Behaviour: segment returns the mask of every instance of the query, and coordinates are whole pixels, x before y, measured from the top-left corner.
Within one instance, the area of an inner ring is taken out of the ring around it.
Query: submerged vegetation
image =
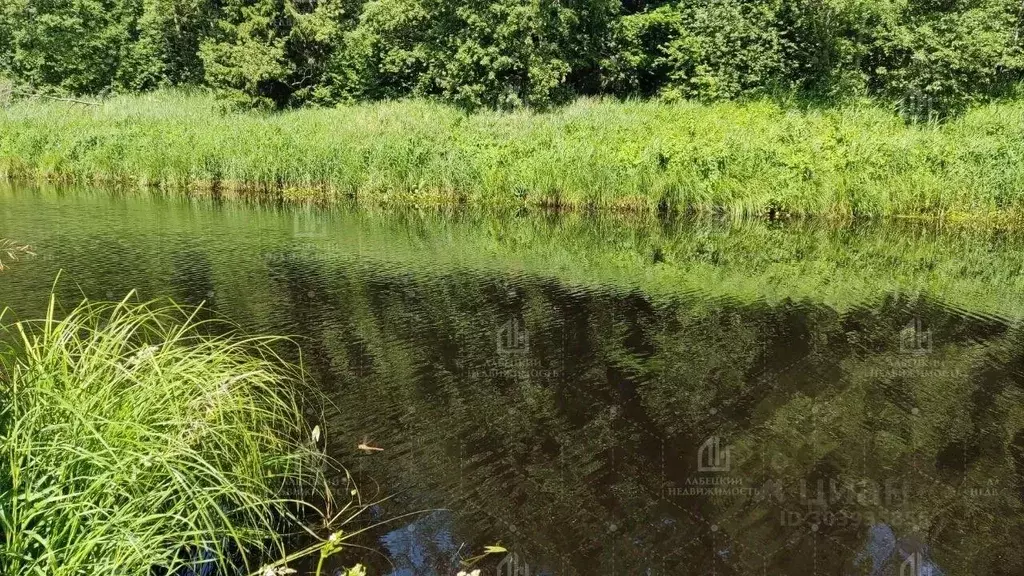
[[[757,215],[820,215],[834,217],[898,215],[986,219],[1020,217],[1024,199],[1018,192],[1024,185],[1024,103],[983,106],[945,124],[907,125],[891,112],[868,104],[794,112],[769,101],[709,104],[584,100],[547,114],[486,112],[468,115],[452,107],[417,100],[267,114],[223,112],[211,97],[165,92],[152,95],[113,98],[91,108],[58,102],[20,102],[0,115],[0,174],[16,178],[248,192],[261,196],[324,199],[352,196],[369,201],[543,206],[682,212],[691,211]]]
[[[200,336],[206,326],[178,307],[143,304],[86,302],[58,320],[53,299],[43,321],[7,323],[4,329],[6,348],[0,356],[0,531],[0,575],[13,576],[36,574],[178,574],[182,568],[205,574],[205,565],[257,568],[262,553],[280,556],[283,535],[296,529],[298,517],[321,490],[322,454],[311,444],[299,402],[301,376],[281,362],[272,351],[269,339]]]
[[[10,239],[0,238],[0,271],[6,270],[8,262],[20,260],[23,257],[31,257],[35,255],[30,246],[17,243]]]

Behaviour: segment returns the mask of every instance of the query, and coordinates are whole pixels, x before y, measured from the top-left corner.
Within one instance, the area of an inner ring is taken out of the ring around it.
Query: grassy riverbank
[[[545,205],[566,207],[721,212],[739,215],[900,216],[1014,220],[1024,214],[1024,102],[981,107],[941,126],[907,125],[892,112],[866,104],[819,110],[788,109],[769,102],[702,104],[582,100],[551,113],[465,113],[436,103],[410,101],[298,110],[272,115],[222,112],[212,98],[158,92],[154,95],[116,98],[91,106],[54,102],[18,102],[0,112],[0,173],[11,178],[241,192],[317,200],[354,196],[373,202],[425,204]]]
[[[298,528],[287,521],[302,507],[303,494],[312,497],[319,461],[298,405],[296,374],[278,361],[265,339],[210,338],[199,335],[206,327],[191,320],[187,311],[175,307],[85,303],[57,321],[51,303],[49,316],[40,322],[7,323],[3,338],[9,345],[0,356],[0,536],[0,575],[11,576],[34,574],[91,574],[204,573],[202,565],[258,567],[262,550],[277,559],[282,553],[282,533]]]

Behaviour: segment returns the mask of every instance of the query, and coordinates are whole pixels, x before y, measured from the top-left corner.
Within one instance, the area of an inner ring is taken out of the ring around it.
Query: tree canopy
[[[461,0],[11,0],[0,7],[0,73],[32,89],[74,94],[140,91],[169,86],[206,85],[240,104],[269,108],[415,96],[436,98],[469,108],[546,108],[580,95],[714,100],[782,93],[814,100],[872,96],[896,102],[915,116],[944,114],[981,101],[1012,94],[1024,71],[1020,29],[1024,4],[1017,0]]]

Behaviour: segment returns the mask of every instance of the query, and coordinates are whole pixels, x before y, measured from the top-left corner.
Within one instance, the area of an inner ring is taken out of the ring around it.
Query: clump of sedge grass
[[[42,321],[9,323],[3,328],[5,344],[0,359],[0,575],[143,574],[200,570],[196,563],[252,570],[259,566],[261,550],[274,557],[283,552],[282,534],[303,504],[294,487],[313,487],[323,467],[300,411],[301,371],[289,367],[271,350],[272,339],[201,335],[211,328],[194,320],[194,313],[173,305],[85,302],[58,320],[52,296],[48,313]]]

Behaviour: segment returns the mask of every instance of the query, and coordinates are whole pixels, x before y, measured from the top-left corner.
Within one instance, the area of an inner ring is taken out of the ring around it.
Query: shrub
[[[533,0],[478,0],[456,3],[433,0],[372,0],[366,4],[356,28],[346,36],[346,49],[339,61],[355,98],[377,98],[410,95],[434,95],[467,108],[487,107],[509,109],[523,106],[544,107],[565,101],[573,93],[567,80],[574,75],[578,82],[597,86],[598,51],[618,7],[607,0],[552,3]]]
[[[897,105],[910,117],[940,117],[1013,92],[1024,77],[1020,0],[561,0],[468,0],[454,3],[437,0],[13,0],[0,7],[0,68],[20,84],[75,93],[134,90],[203,82],[234,102],[253,107],[273,108],[414,96],[437,98],[468,108],[547,108],[576,96],[609,92],[615,95],[716,100],[779,92],[830,102],[871,95]]]
[[[137,90],[145,90],[160,87],[179,85],[196,85],[202,83],[205,75],[202,60],[199,55],[200,44],[212,33],[217,14],[213,0],[143,0],[142,9],[137,21],[137,38],[128,54],[119,79],[123,86]]]
[[[222,8],[216,31],[203,43],[200,52],[206,69],[205,80],[231,102],[261,108],[278,108],[297,105],[312,101],[326,103],[334,102],[342,95],[330,75],[329,65],[340,47],[342,34],[354,16],[345,0],[229,0]]]
[[[65,92],[76,93],[99,93],[114,86],[133,33],[132,25],[139,6],[137,1],[107,0],[78,0],[74,2],[59,0],[13,0],[3,4],[1,20],[6,20],[7,36],[5,55],[2,59],[20,82],[36,86],[53,87]]]
[[[914,117],[936,117],[959,111],[974,103],[1004,93],[1022,78],[1021,48],[1014,29],[1018,16],[1019,3],[1002,0],[987,0],[957,3],[950,9],[930,0],[917,0],[911,3],[901,22],[884,26],[871,50],[869,63],[873,84],[877,92],[898,100],[905,112]]]

